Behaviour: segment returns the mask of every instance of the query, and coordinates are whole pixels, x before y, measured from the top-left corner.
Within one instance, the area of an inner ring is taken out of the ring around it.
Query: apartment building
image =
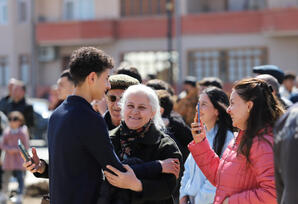
[[[31,68],[32,39],[33,31],[32,33],[31,8],[31,2],[27,0],[0,0],[0,90],[1,94],[0,95],[4,95],[6,92],[6,86],[11,76],[12,77],[21,79],[28,84],[29,92],[32,87]]]
[[[75,49],[82,46],[95,46],[105,51],[115,59],[117,67],[123,62],[138,67],[144,77],[148,74],[157,74],[164,79],[168,79],[170,67],[168,49],[168,9],[173,10],[173,24],[172,28],[173,38],[173,51],[171,57],[173,64],[175,82],[189,75],[193,75],[200,79],[206,76],[216,76],[221,78],[225,83],[229,84],[241,78],[252,75],[251,68],[256,65],[265,64],[275,64],[286,70],[298,73],[298,4],[296,0],[183,0],[176,1],[156,0],[67,0],[32,0],[34,7],[35,40],[38,54],[36,58],[37,70],[35,79],[38,85],[37,94],[41,95],[50,85],[54,83],[62,70],[66,68],[71,52]],[[21,76],[20,57],[16,57],[17,62],[6,63],[6,67],[13,68],[18,67],[10,76]],[[17,5],[18,0],[0,0],[0,15],[2,6],[6,2],[8,6],[14,1]],[[30,34],[28,30],[28,50],[30,51]],[[181,29],[175,29],[176,21],[180,23]],[[29,72],[28,76],[32,76],[32,70],[29,66]],[[2,46],[0,46],[0,57],[6,55],[1,52]],[[175,16],[176,11],[180,16]],[[18,33],[24,35],[24,31]],[[26,52],[22,51],[18,56]]]

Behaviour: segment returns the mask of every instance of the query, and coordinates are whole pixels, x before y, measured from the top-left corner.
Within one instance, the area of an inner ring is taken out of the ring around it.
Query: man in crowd
[[[5,112],[6,108],[7,108],[7,104],[9,103],[10,98],[11,99],[14,83],[15,85],[16,80],[15,78],[11,78],[8,84],[8,94],[0,100],[0,111]]]
[[[124,172],[125,170],[115,154],[109,138],[105,122],[99,113],[95,112],[90,104],[93,99],[101,99],[110,87],[108,80],[110,70],[113,66],[112,59],[102,51],[92,47],[83,47],[73,52],[70,63],[70,72],[75,84],[76,88],[73,95],[69,96],[54,112],[50,118],[48,135],[49,145],[49,169],[50,187],[51,203],[59,204],[70,203],[81,203],[92,204],[96,202],[103,176],[101,170],[109,164]],[[45,174],[49,174],[47,170],[41,168]]]
[[[195,116],[196,108],[196,106],[198,102],[198,90],[196,87],[196,78],[191,76],[188,76],[184,81],[184,90],[183,92],[179,94],[178,99],[174,106],[174,110],[182,116],[186,124],[190,126],[191,122],[192,123]]]
[[[58,102],[54,108],[54,109],[58,107],[66,98],[74,92],[75,87],[74,82],[69,69],[65,69],[61,74],[58,80],[57,81],[57,88]]]
[[[24,116],[25,120],[25,123],[29,129],[34,126],[34,119],[33,110],[33,106],[27,103],[25,95],[26,93],[26,88],[25,84],[21,81],[15,80],[13,86],[11,95],[9,100],[6,106],[5,110],[2,111],[7,115],[11,112],[13,111],[17,111],[21,112]]]
[[[298,109],[298,104],[296,103],[282,116],[276,124],[274,130],[274,135],[275,139],[274,146],[275,174],[276,182],[277,200],[279,204],[294,204],[298,203],[297,185],[298,181],[298,165],[297,161],[298,147]]]
[[[297,88],[295,86],[296,75],[292,73],[286,73],[283,81],[281,86],[280,87],[279,91],[282,97],[284,97],[288,99],[292,96],[291,95],[297,92],[298,92]]]
[[[105,96],[108,108],[108,111],[104,114],[104,118],[108,126],[108,129],[111,130],[115,128],[119,125],[120,125],[121,117],[121,108],[119,102],[122,96],[124,91],[130,86],[139,84],[138,80],[134,78],[124,74],[117,74],[109,77],[109,82],[111,86],[111,87],[107,92]]]

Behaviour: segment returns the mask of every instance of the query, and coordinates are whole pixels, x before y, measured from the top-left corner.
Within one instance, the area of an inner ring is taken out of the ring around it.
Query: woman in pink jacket
[[[188,146],[197,164],[208,179],[217,188],[215,197],[214,204],[260,204],[258,203],[270,204],[277,203],[276,196],[274,173],[273,150],[273,140],[272,127],[275,121],[282,115],[283,111],[272,93],[272,89],[263,80],[252,79],[244,79],[236,83],[233,88],[230,98],[230,105],[226,110],[231,116],[233,122],[233,126],[238,128],[239,132],[235,140],[233,140],[223,154],[221,159],[217,156],[209,145],[206,139],[205,130],[201,124],[192,123],[192,132],[194,139]],[[201,133],[198,133],[200,129]]]

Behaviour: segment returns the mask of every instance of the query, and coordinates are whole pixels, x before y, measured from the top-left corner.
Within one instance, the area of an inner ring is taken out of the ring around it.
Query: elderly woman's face
[[[155,115],[149,102],[149,100],[145,94],[141,93],[136,93],[134,94],[130,94],[126,99],[124,106],[124,119],[126,124],[129,129],[136,130],[142,127],[147,123],[148,123],[150,119],[153,119],[154,115]]]

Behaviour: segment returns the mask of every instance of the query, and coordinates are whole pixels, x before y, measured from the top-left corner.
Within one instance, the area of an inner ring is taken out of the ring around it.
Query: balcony
[[[54,22],[38,23],[36,27],[36,39],[38,44],[45,45],[74,45],[78,44],[79,45],[83,43],[86,44],[91,44],[95,42],[99,42],[103,43],[112,41],[115,37],[115,21],[111,20],[95,20],[93,21],[68,21]]]
[[[138,38],[166,38],[166,25],[167,21],[165,16],[149,16],[147,17],[139,17],[110,20],[76,21],[66,22],[64,21],[52,23],[38,23],[36,27],[36,32],[37,42],[42,45],[77,45],[89,43],[107,43],[117,39]],[[216,13],[194,14],[186,15],[182,17],[182,35],[228,34],[240,34],[259,33],[269,37],[290,36],[298,36],[298,26],[297,22],[298,16],[298,8],[286,8],[284,9],[276,9],[257,11],[224,12]]]

